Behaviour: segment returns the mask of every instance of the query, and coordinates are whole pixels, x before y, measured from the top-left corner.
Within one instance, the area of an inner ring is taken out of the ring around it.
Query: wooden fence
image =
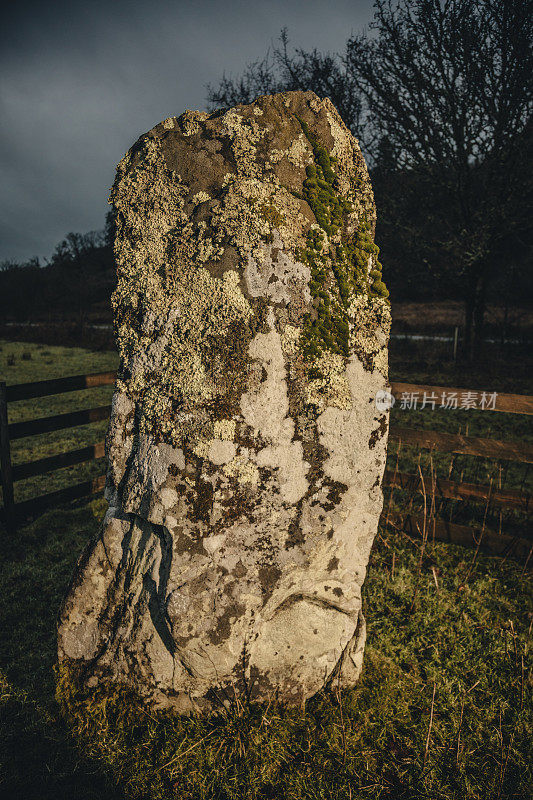
[[[8,531],[13,531],[22,519],[63,502],[82,498],[103,491],[105,475],[21,502],[14,503],[14,483],[33,476],[45,474],[61,468],[104,457],[104,442],[26,463],[13,465],[11,461],[10,442],[24,437],[78,426],[109,418],[111,409],[109,405],[15,423],[8,423],[8,403],[114,384],[116,373],[107,372],[13,385],[0,384],[0,469],[3,497],[2,517]],[[392,425],[389,432],[389,440],[438,451],[533,464],[533,445],[519,441],[512,442]],[[473,397],[481,398],[481,407],[489,413],[502,412],[533,415],[533,397],[502,393],[489,395],[485,393],[453,388],[392,382],[391,393],[409,407],[419,398],[421,407],[435,407],[439,400],[472,407]],[[484,503],[529,513],[532,497],[526,492],[436,478],[432,489],[439,498]],[[525,538],[506,535],[500,532],[483,531],[484,546],[493,552],[529,556],[532,542]],[[434,519],[431,534],[432,538],[480,546],[472,527]],[[383,484],[413,493],[422,490],[420,476],[386,469]],[[402,516],[401,524],[413,532],[420,532],[426,523],[415,515]]]

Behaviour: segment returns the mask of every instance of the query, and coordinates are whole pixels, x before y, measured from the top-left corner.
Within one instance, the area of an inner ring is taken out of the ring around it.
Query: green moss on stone
[[[304,120],[298,117],[302,129],[312,148],[314,163],[306,167],[306,178],[303,185],[303,196],[311,208],[320,229],[313,227],[308,231],[306,244],[299,256],[311,269],[311,279],[309,286],[315,309],[315,314],[307,315],[300,340],[304,356],[313,357],[326,350],[349,357],[349,334],[348,311],[351,296],[355,294],[387,298],[388,292],[382,280],[381,265],[377,259],[379,249],[373,242],[366,214],[360,222],[357,232],[351,236],[346,234],[347,215],[354,210],[351,202],[340,195],[336,185],[335,161]],[[340,234],[340,243],[329,242],[329,251],[326,251],[325,233],[330,238]],[[368,275],[368,262],[371,255],[375,259]]]

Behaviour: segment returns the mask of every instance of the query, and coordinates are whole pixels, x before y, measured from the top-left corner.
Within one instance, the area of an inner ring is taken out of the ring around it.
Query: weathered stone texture
[[[84,680],[127,683],[156,705],[169,705],[181,712],[215,709],[238,693],[263,701],[273,694],[290,703],[302,702],[334,678],[343,686],[353,686],[361,670],[365,633],[360,591],[382,504],[381,482],[385,460],[387,416],[375,409],[375,392],[386,387],[389,306],[373,239],[376,214],[368,174],[357,143],[329,100],[319,100],[311,91],[261,97],[252,104],[210,114],[191,112],[167,119],[138,140],[119,165],[111,196],[117,223],[115,249],[119,281],[113,299],[117,343],[121,358],[107,442],[109,507],[100,534],[83,555],[60,615],[59,661],[83,667]]]

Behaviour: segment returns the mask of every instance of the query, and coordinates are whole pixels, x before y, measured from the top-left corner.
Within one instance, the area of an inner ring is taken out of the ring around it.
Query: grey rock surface
[[[164,121],[138,140],[119,164],[111,196],[117,223],[115,251],[119,279],[112,303],[120,362],[107,441],[107,512],[99,535],[84,552],[61,610],[58,633],[59,661],[79,666],[88,686],[103,682],[128,684],[155,706],[171,706],[179,712],[215,710],[238,694],[260,701],[275,696],[289,704],[301,703],[334,679],[342,686],[354,686],[361,669],[365,638],[361,588],[382,505],[381,482],[385,463],[388,415],[375,409],[375,393],[387,387],[387,347],[390,323],[389,305],[374,242],[375,208],[367,171],[358,145],[329,100],[320,100],[310,91],[263,96],[250,105],[210,114],[191,112]]]

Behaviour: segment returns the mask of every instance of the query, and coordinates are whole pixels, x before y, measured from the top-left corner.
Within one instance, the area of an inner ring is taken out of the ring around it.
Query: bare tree
[[[454,283],[465,304],[465,351],[472,357],[481,341],[487,292],[492,280],[516,260],[516,250],[529,246],[531,225],[531,119],[533,104],[533,1],[525,0],[376,0],[374,16],[368,32],[350,37],[343,57],[298,50],[289,54],[285,29],[280,36],[281,45],[262,60],[249,65],[243,77],[236,82],[224,77],[217,90],[208,87],[209,102],[227,105],[251,101],[257,94],[293,89],[312,89],[320,96],[329,96],[352,131],[361,140],[372,167],[377,163],[402,177],[401,184],[414,194],[420,208],[413,218],[412,240],[419,242]],[[392,228],[409,225],[400,197],[387,207]]]
[[[65,237],[56,247],[51,259],[51,263],[68,262],[78,263],[82,257],[92,253],[105,245],[105,233],[101,230],[96,231],[90,231],[84,234],[72,232],[68,233]]]
[[[446,254],[461,286],[465,304],[466,349],[471,356],[481,341],[487,291],[498,261],[506,257],[501,248],[504,242],[513,247],[512,232],[519,236],[530,224],[531,204],[526,212],[525,201],[530,192],[530,129],[533,106],[533,3],[529,0],[410,0],[377,0],[371,29],[376,36],[358,35],[348,40],[344,62],[348,74],[355,80],[365,101],[364,138],[368,149],[374,149],[385,136],[397,167],[414,172],[442,196],[442,202],[428,208],[428,217],[434,216],[440,249]]]

